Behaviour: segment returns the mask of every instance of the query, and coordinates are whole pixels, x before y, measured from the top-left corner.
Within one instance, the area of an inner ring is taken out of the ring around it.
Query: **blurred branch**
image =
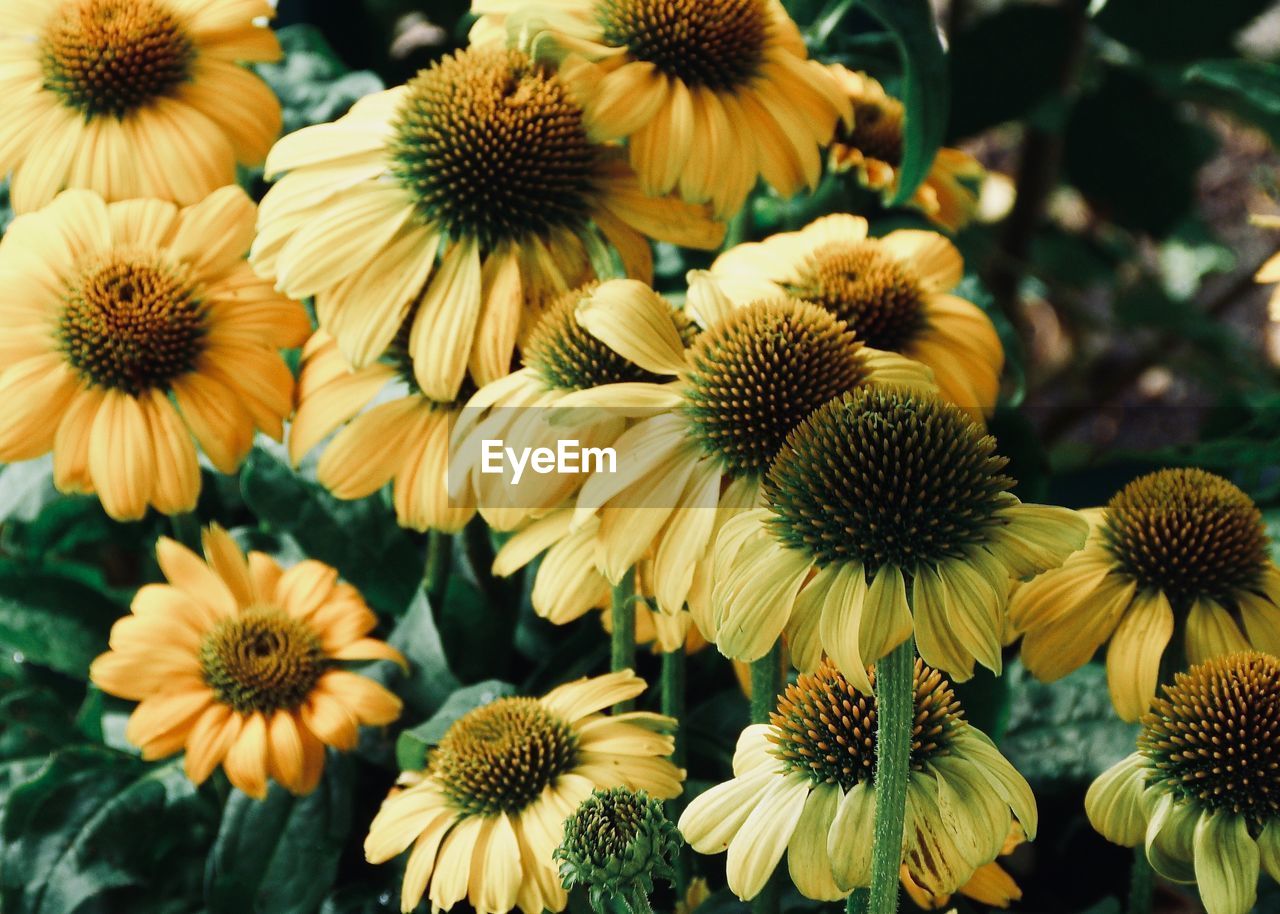
[[[1145,372],[1172,359],[1189,344],[1178,333],[1163,333],[1130,358],[1122,361],[1104,356],[1095,361],[1081,387],[1090,392],[1088,400],[1071,403],[1050,414],[1043,425],[1041,438],[1047,448],[1072,430],[1081,421],[1125,392],[1142,377]],[[1216,319],[1225,316],[1243,295],[1254,288],[1254,275],[1269,254],[1236,276],[1218,295],[1205,304],[1205,314]]]
[[[1014,205],[1003,227],[998,244],[985,269],[983,278],[997,305],[1017,331],[1025,346],[1030,341],[1030,328],[1020,300],[1020,289],[1027,270],[1031,241],[1043,218],[1050,195],[1058,182],[1064,139],[1065,124],[1056,124],[1053,129],[1028,123],[1020,152]],[[1064,109],[1074,94],[1084,57],[1087,34],[1087,0],[1064,0],[1063,6],[1068,12],[1069,47],[1058,82],[1057,99]]]

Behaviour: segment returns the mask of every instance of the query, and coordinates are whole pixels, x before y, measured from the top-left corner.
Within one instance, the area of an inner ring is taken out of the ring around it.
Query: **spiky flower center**
[[[800,265],[795,281],[788,289],[795,297],[818,304],[848,323],[849,327],[864,344],[881,350],[902,352],[926,326],[922,292],[918,279],[907,266],[882,249],[876,240],[854,243],[834,242],[818,248]]]
[[[917,394],[897,387],[868,387],[852,392],[821,407],[791,434],[765,480],[765,496],[773,514],[768,523],[779,540],[810,555],[821,565],[854,560],[871,571],[888,563],[914,575],[917,566],[964,554],[999,520],[996,514],[1014,481],[1001,473],[1007,461],[995,454],[995,441],[963,411],[932,396]]]
[[[545,788],[573,766],[577,750],[577,738],[570,725],[532,697],[507,697],[471,711],[454,722],[430,756],[431,771],[456,807],[471,814],[487,815],[517,812],[536,800]]]
[[[70,365],[87,381],[99,387],[121,390],[135,396],[151,388],[163,389],[181,375],[193,370],[204,346],[207,329],[206,314],[192,270],[188,265],[168,263],[148,253],[120,250],[88,260],[64,292],[64,306],[55,331],[58,345]]]
[[[815,784],[836,783],[845,791],[874,777],[876,741],[876,699],[860,692],[827,660],[813,674],[800,674],[796,683],[787,687],[771,715],[771,752],[791,771],[805,772]],[[963,724],[963,712],[949,682],[937,671],[916,660],[914,675],[914,718],[911,741],[911,767],[919,772],[930,759],[948,754],[955,729]]]
[[[519,51],[491,48],[463,50],[434,64],[411,80],[396,119],[389,149],[394,177],[408,190],[420,219],[444,228],[453,238],[475,238],[488,246],[549,235],[555,230],[583,226],[593,209],[601,150],[589,142],[583,122],[583,113],[558,77]]]
[[[664,378],[640,368],[581,327],[575,315],[579,305],[590,297],[599,284],[593,282],[562,294],[551,303],[529,336],[523,350],[523,361],[548,388],[569,391],[582,390],[602,385],[626,382],[662,382]]]
[[[1182,798],[1210,810],[1222,810],[1245,816],[1255,837],[1280,814],[1280,665],[1274,657],[1259,653],[1240,653],[1213,659],[1176,675],[1142,720],[1139,749],[1153,764],[1147,782],[1162,784]]]
[[[606,45],[626,48],[631,58],[653,64],[660,72],[693,87],[703,87],[722,92],[734,92],[744,87],[761,71],[770,37],[770,19],[764,0],[600,0],[597,11]]]
[[[41,58],[45,88],[57,94],[64,105],[91,117],[109,115],[119,118],[173,92],[189,78],[196,51],[182,21],[165,4],[154,0],[66,0],[50,18],[41,42]]]
[[[888,97],[873,99],[853,98],[853,128],[838,127],[836,142],[854,148],[861,152],[864,158],[882,161],[896,168],[901,163],[903,154],[905,109],[899,100]]]
[[[1199,469],[1167,469],[1141,477],[1124,488],[1109,502],[1103,534],[1109,549],[1122,569],[1137,579],[1141,587],[1160,590],[1175,601],[1187,601],[1203,596],[1229,601],[1232,594],[1255,583],[1267,563],[1267,537],[1261,513],[1249,497],[1226,479]]]
[[[694,435],[707,452],[721,459],[729,472],[740,476],[764,471],[791,431],[818,406],[862,383],[869,375],[861,345],[843,322],[816,305],[782,298],[751,303],[700,336],[689,351],[684,410]]]
[[[255,607],[222,621],[203,638],[199,654],[203,677],[218,701],[241,713],[264,712],[295,709],[304,702],[330,664],[317,634],[305,623],[274,607]]]

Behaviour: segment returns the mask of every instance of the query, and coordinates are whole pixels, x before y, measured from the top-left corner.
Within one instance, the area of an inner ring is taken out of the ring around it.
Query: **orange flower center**
[[[800,265],[796,281],[787,288],[795,297],[818,304],[848,324],[860,341],[872,348],[901,353],[926,327],[922,295],[918,280],[905,265],[882,250],[876,241],[856,243],[833,242],[817,249]]]
[[[66,0],[51,17],[42,40],[45,87],[57,94],[65,105],[83,112],[88,117],[110,115],[120,118],[169,94],[189,78],[196,51],[182,23],[164,4],[153,0]]]
[[[89,260],[69,286],[64,297],[65,306],[57,329],[58,343],[68,362],[85,380],[97,386],[121,390],[135,396],[149,389],[164,389],[178,377],[193,370],[205,344],[206,316],[190,267],[170,265],[149,254],[118,251]]]
[[[204,637],[199,654],[204,679],[220,702],[242,713],[290,710],[304,703],[329,664],[318,637],[309,626],[273,607],[250,608],[224,620]]]
[[[605,43],[617,47],[625,47],[632,58],[651,63],[661,72],[694,87],[706,87],[715,91],[732,92],[745,87],[761,70],[770,36],[769,16],[764,0],[601,0],[596,16],[603,28]]]

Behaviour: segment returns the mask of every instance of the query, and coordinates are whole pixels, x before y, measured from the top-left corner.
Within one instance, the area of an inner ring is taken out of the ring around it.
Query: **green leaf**
[[[254,448],[241,472],[241,487],[247,505],[262,522],[293,537],[308,554],[337,568],[344,578],[358,588],[373,607],[396,616],[404,612],[420,587],[423,561],[421,551],[411,536],[398,526],[393,512],[378,496],[354,501],[343,501],[332,496],[319,485],[296,475],[286,464],[262,448]]]
[[[1280,145],[1280,65],[1263,61],[1239,59],[1203,61],[1188,68],[1183,75],[1191,97],[1223,109],[1260,128],[1266,132],[1274,144]]]
[[[1104,667],[1092,662],[1054,683],[1041,683],[1035,680],[1020,663],[1015,661],[1006,670],[1010,692],[1013,696],[1008,725],[1000,750],[1034,787],[1064,781],[1088,782],[1134,751],[1138,726],[1120,721],[1112,707]]]
[[[110,890],[133,885],[147,885],[162,898],[183,869],[174,860],[191,859],[193,848],[206,835],[209,816],[177,762],[153,767],[130,756],[95,747],[76,747],[55,754],[35,775],[10,791],[3,816],[4,849],[2,879],[8,911],[18,914],[72,914],[86,901]]]
[[[335,878],[338,861],[350,828],[352,775],[348,757],[332,751],[326,757],[325,774],[316,790],[305,797],[295,797],[273,782],[266,799],[260,802],[236,790],[228,797],[220,828],[206,864],[205,901],[209,914],[312,914],[329,892]]]
[[[1167,0],[1108,0],[1093,20],[1097,26],[1111,37],[1155,60],[1171,60],[1224,55],[1231,52],[1233,37],[1271,5],[1271,0],[1216,0],[1212,3],[1174,2]]]
[[[420,715],[429,714],[437,710],[460,684],[451,671],[427,596],[424,591],[419,590],[405,615],[398,621],[387,641],[404,655],[412,667],[408,675],[392,664],[381,664],[378,670],[367,674],[380,679],[403,699],[410,710]]]
[[[90,662],[107,648],[107,635],[111,625],[124,611],[124,607],[96,588],[53,570],[0,561],[0,647],[21,653],[27,661],[70,675],[86,679]]]
[[[11,464],[0,467],[0,520],[34,520],[43,508],[59,496],[54,486],[52,456]]]
[[[895,204],[902,204],[909,200],[930,170],[947,128],[949,96],[947,59],[939,37],[931,3],[927,0],[857,0],[858,4],[873,16],[894,36],[903,62],[904,80],[903,100],[906,110],[904,149]]]
[[[277,34],[285,53],[281,63],[259,65],[257,69],[281,101],[284,117],[284,133],[288,134],[306,126],[334,120],[346,112],[354,102],[366,95],[381,91],[384,87],[380,78],[371,71],[350,71],[337,56],[320,31],[310,24],[297,24],[278,29]]]
[[[514,694],[516,690],[512,684],[498,680],[486,680],[454,691],[434,715],[416,727],[405,731],[400,735],[396,748],[397,760],[401,770],[420,770],[424,764],[427,750],[438,743],[448,729],[456,720],[472,710],[490,703],[498,698]]]

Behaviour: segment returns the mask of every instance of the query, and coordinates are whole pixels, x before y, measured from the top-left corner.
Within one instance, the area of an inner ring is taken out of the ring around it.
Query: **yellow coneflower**
[[[535,613],[556,625],[569,624],[594,609],[602,612],[601,620],[606,631],[612,631],[610,612],[612,592],[611,584],[595,566],[597,522],[589,522],[575,530],[573,526],[573,508],[565,508],[530,521],[505,542],[495,557],[492,572],[501,577],[511,576],[542,555],[535,575],[530,600]],[[654,611],[649,602],[651,563],[643,559],[636,567],[636,592],[645,598],[635,604],[636,644],[654,643],[658,651],[671,652],[682,646],[691,653],[707,645],[687,612],[670,613]]]
[[[251,447],[256,429],[279,439],[291,405],[293,378],[277,349],[300,345],[311,328],[302,307],[274,293],[242,260],[253,233],[254,205],[240,189],[229,186],[188,209],[153,200],[107,204],[92,191],[66,191],[44,210],[17,218],[0,243],[4,296],[0,304],[0,461],[19,461],[54,452],[54,481],[62,491],[97,493],[109,515],[118,519],[139,519],[149,504],[169,515],[193,509],[201,487],[195,441],[219,471],[234,473]]]
[[[610,581],[617,581],[642,558],[651,558],[653,595],[661,611],[678,614],[687,600],[704,635],[714,633],[701,595],[708,585],[706,556],[717,529],[730,517],[757,504],[763,473],[791,430],[820,405],[844,392],[876,383],[900,383],[932,388],[927,368],[899,356],[864,348],[842,322],[818,306],[778,296],[729,310],[688,344],[670,323],[668,305],[655,293],[637,288],[626,306],[608,310],[580,308],[579,317],[616,351],[651,371],[671,379],[668,383],[621,383],[594,388],[564,398],[562,405],[599,407],[619,415],[646,416],[616,440],[617,473],[592,475],[584,484],[577,500],[576,527],[598,518],[596,564]]]
[[[41,208],[66,188],[90,189],[111,201],[139,198],[165,199],[187,206],[236,181],[236,164],[259,165],[281,130],[281,108],[267,84],[240,63],[276,60],[281,48],[265,21],[275,15],[269,0],[17,0],[0,10],[0,175],[12,172],[11,201],[17,213]]]
[[[444,58],[403,86],[367,97],[336,123],[306,128],[279,141],[267,159],[267,176],[284,175],[264,198],[252,259],[257,269],[294,297],[315,296],[318,319],[355,368],[367,367],[385,351],[417,302],[408,342],[416,378],[425,395],[444,403],[455,398],[468,371],[479,386],[508,374],[517,342],[541,303],[591,277],[591,264],[608,259],[605,239],[616,248],[629,274],[647,280],[653,262],[646,235],[688,246],[715,248],[724,232],[700,210],[673,199],[646,197],[620,152],[592,143],[580,108],[559,76],[514,49],[472,48]]]
[[[717,646],[729,656],[749,661],[763,656],[785,630],[796,667],[813,670],[824,652],[862,689],[871,689],[863,669],[914,634],[923,660],[958,680],[972,676],[975,661],[999,673],[1005,613],[1011,581],[1057,565],[1084,543],[1088,523],[1073,510],[1022,503],[1009,491],[1014,481],[1001,473],[1007,461],[995,454],[995,441],[964,411],[924,392],[873,386],[848,393],[822,406],[792,432],[770,469],[763,491],[763,506],[726,522],[714,547],[712,608]]]
[[[407,786],[391,791],[369,829],[364,852],[371,863],[383,863],[410,848],[401,894],[402,911],[413,911],[425,892],[435,910],[446,910],[465,899],[480,914],[504,914],[517,906],[528,914],[563,910],[567,902],[552,855],[563,837],[563,822],[597,788],[628,787],[664,799],[679,795],[684,773],[667,759],[673,748],[674,719],[641,711],[602,715],[602,709],[641,694],[646,684],[629,670],[564,684],[541,698],[505,697],[471,711],[456,720],[426,758],[426,770],[406,776]]]
[[[866,219],[840,214],[821,218],[800,231],[777,234],[761,242],[738,245],[720,256],[708,272],[691,273],[690,304],[694,311],[723,309],[725,301],[737,306],[769,295],[785,294],[820,305],[845,322],[865,346],[901,354],[929,367],[944,398],[979,415],[992,412],[997,398],[1005,354],[993,324],[979,307],[951,293],[964,274],[962,256],[945,237],[929,231],[899,230],[880,238],[869,238]]]
[[[820,149],[829,142],[839,119],[849,119],[850,104],[831,74],[819,63],[809,60],[802,36],[779,0],[541,0],[515,3],[510,0],[473,0],[473,12],[483,15],[477,28],[491,35],[504,20],[509,34],[539,52],[548,44],[572,58],[563,64],[567,79],[585,103],[587,124],[594,139],[627,141],[631,161],[649,194],[677,190],[689,202],[712,202],[718,217],[727,218],[739,210],[760,176],[785,196],[816,186],[822,167]]]
[[[1022,657],[1029,671],[1042,680],[1055,680],[1084,664],[1110,639],[1107,657],[1108,682],[1115,709],[1125,720],[1137,720],[1155,695],[1161,658],[1177,631],[1191,664],[1250,647],[1280,653],[1280,570],[1269,557],[1267,533],[1260,513],[1249,497],[1225,479],[1199,469],[1168,469],[1143,476],[1122,489],[1105,508],[1089,512],[1092,529],[1085,547],[1059,567],[1016,589],[1009,618],[1015,631],[1023,634]]]
[[[168,583],[145,585],[135,596],[130,614],[113,625],[109,651],[92,662],[89,678],[106,693],[141,702],[130,717],[125,736],[150,760],[185,750],[184,769],[193,783],[202,783],[221,764],[233,786],[254,797],[265,798],[270,778],[297,795],[314,790],[322,774],[326,745],[345,751],[355,747],[358,725],[387,725],[399,716],[401,701],[375,681],[341,668],[342,662],[387,659],[404,664],[399,652],[368,635],[378,621],[354,587],[338,581],[335,569],[310,559],[284,570],[267,554],[253,551],[247,558],[226,531],[214,525],[203,532],[204,560],[172,539],[160,538],[156,557]]]
[[[852,126],[838,126],[830,150],[831,167],[838,171],[854,170],[863,186],[891,198],[897,192],[904,147],[905,108],[901,101],[888,95],[878,81],[862,72],[854,72],[836,63],[829,68],[852,105]],[[978,188],[987,172],[974,157],[958,149],[944,147],[938,150],[929,172],[912,196],[910,204],[922,211],[930,221],[948,231],[955,232],[969,223],[977,212],[979,199]]]
[[[402,348],[393,343],[388,359],[351,371],[329,335],[319,330],[304,347],[297,392],[297,411],[289,431],[289,452],[295,466],[327,436],[338,431],[322,452],[317,468],[317,480],[340,499],[365,498],[393,481],[393,500],[399,524],[412,529],[455,532],[463,528],[475,513],[474,501],[467,492],[454,499],[448,491],[448,444],[451,424],[459,415],[461,403],[439,403],[421,394]]]
[[[563,294],[552,302],[529,334],[522,349],[523,368],[482,388],[469,400],[454,427],[450,475],[454,493],[473,492],[482,516],[495,529],[513,530],[534,514],[544,514],[570,500],[582,480],[580,474],[560,473],[537,475],[525,473],[518,484],[509,465],[500,473],[482,473],[483,441],[496,439],[516,448],[554,448],[569,435],[583,448],[610,447],[627,426],[625,417],[595,410],[556,409],[568,394],[606,384],[664,380],[611,349],[577,321],[580,307],[605,316],[634,294],[644,294],[647,288],[635,280],[612,280],[602,284],[593,282]],[[690,321],[672,308],[668,320],[682,335],[690,332]]]
[[[1215,658],[1177,675],[1143,717],[1137,751],[1104,773],[1088,790],[1085,807],[1091,823],[1108,841],[1127,846],[1142,844],[1153,869],[1174,882],[1196,883],[1207,914],[1244,914],[1254,908],[1259,869],[1280,880],[1280,798],[1275,789],[1276,770],[1280,767],[1280,665],[1274,656],[1245,652]]]
[[[696,852],[712,855],[727,850],[726,871],[730,889],[744,901],[758,894],[786,853],[790,878],[805,897],[832,902],[869,883],[872,851],[877,705],[826,661],[787,687],[768,723],[748,726],[739,739],[733,761],[734,778],[694,798],[680,818],[679,828]],[[968,724],[948,682],[936,671],[917,661],[914,676],[914,712],[902,861],[912,883],[937,896],[955,891],[1000,853],[1015,819],[1032,839],[1038,826],[1035,800],[1027,783],[984,734]]]
[[[1280,251],[1267,259],[1255,274],[1254,278],[1256,282],[1263,284],[1275,284],[1280,283]],[[1254,214],[1249,218],[1252,224],[1269,229],[1280,229],[1280,216],[1260,214]],[[1268,312],[1270,319],[1274,321],[1280,321],[1280,285],[1270,293]]]
[[[1020,900],[1023,892],[1009,873],[996,861],[979,866],[969,880],[957,889],[956,893],[990,907],[1008,908],[1012,902]],[[911,877],[908,867],[904,865],[901,870],[902,887],[917,907],[926,910],[941,910],[948,907],[953,893],[934,894],[917,885]],[[1007,856],[1026,840],[1026,835],[1020,824],[1015,820],[999,856]]]

